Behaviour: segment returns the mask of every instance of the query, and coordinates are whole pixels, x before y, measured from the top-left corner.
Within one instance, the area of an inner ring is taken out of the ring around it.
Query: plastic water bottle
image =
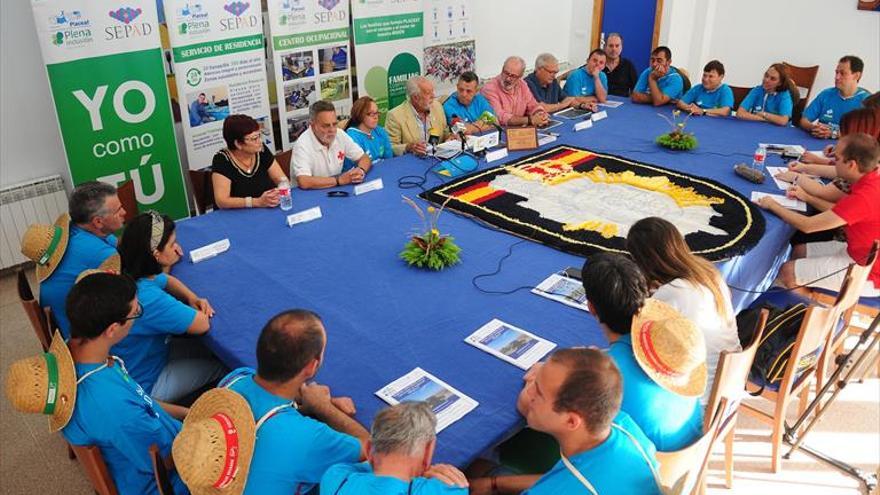
[[[767,153],[766,147],[760,144],[754,153],[752,168],[764,174],[765,169],[764,166]]]
[[[291,210],[293,206],[292,203],[292,196],[289,181],[283,180],[278,184],[277,188],[279,192],[280,200],[280,208],[285,211]]]

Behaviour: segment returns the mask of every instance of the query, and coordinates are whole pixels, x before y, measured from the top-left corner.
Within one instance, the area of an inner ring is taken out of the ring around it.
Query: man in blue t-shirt
[[[728,116],[734,104],[734,97],[731,88],[722,82],[725,74],[724,64],[717,60],[712,60],[704,66],[701,83],[690,88],[676,104],[678,108],[693,115]]]
[[[858,86],[864,67],[864,63],[858,56],[848,55],[841,58],[835,69],[835,87],[826,89],[819,93],[804,111],[799,123],[800,127],[809,132],[815,137],[823,139],[836,139],[839,135],[839,128],[840,120],[844,114],[861,106],[861,102],[870,95],[869,91]]]
[[[67,310],[71,328],[70,350],[74,361],[78,383],[73,417],[61,432],[69,443],[80,446],[93,445],[98,447],[120,494],[158,494],[149,451],[150,445],[156,444],[164,458],[170,455],[173,440],[182,427],[180,421],[187,413],[187,408],[155,402],[128,374],[122,361],[110,355],[110,348],[128,335],[134,321],[142,316],[142,308],[136,298],[136,285],[127,276],[101,272],[86,276],[72,288],[67,299]],[[188,492],[179,477],[173,471],[170,475],[175,493],[184,494]]]
[[[671,66],[672,57],[671,50],[664,46],[659,46],[652,51],[650,60],[651,66],[642,72],[630,97],[634,103],[651,104],[655,106],[660,106],[681,98],[684,87],[684,82],[682,77],[675,68]]]
[[[305,310],[289,310],[276,315],[263,328],[257,342],[257,370],[241,367],[222,379],[219,386],[229,388],[247,399],[257,425],[257,438],[244,495],[276,495],[305,494],[318,484],[328,467],[341,463],[353,463],[363,460],[369,432],[351,417],[355,412],[354,404],[347,398],[331,398],[329,387],[316,384],[313,380],[323,360],[326,336],[322,322],[316,314]]]
[[[321,481],[321,493],[337,495],[468,495],[468,483],[463,473],[451,465],[431,465],[436,439],[436,418],[430,406],[425,402],[405,402],[387,408],[379,412],[374,419],[368,446],[368,462],[357,464],[338,464],[328,469]]]
[[[606,74],[603,71],[606,61],[606,53],[601,49],[594,49],[589,55],[585,65],[571,72],[566,81],[564,89],[566,95],[573,97],[592,97],[600,103],[606,102],[608,91],[608,83]]]
[[[65,300],[78,275],[85,270],[96,268],[110,256],[117,254],[116,248],[117,240],[113,233],[122,228],[126,212],[117,196],[116,187],[102,182],[90,181],[81,184],[75,188],[69,200],[70,230],[67,246],[61,261],[48,278],[40,282],[40,305],[50,307],[65,339],[70,337],[70,326],[65,309]]]
[[[443,104],[443,108],[448,126],[454,126],[456,117],[466,125],[465,134],[473,134],[481,132],[491,127],[484,119],[485,112],[494,115],[494,111],[486,98],[479,93],[478,82],[478,77],[473,71],[466,71],[460,75],[456,85],[456,91],[449,96]]]
[[[190,127],[196,127],[208,122],[214,121],[216,119],[210,115],[207,110],[208,106],[207,98],[205,93],[200,93],[194,101],[189,106],[189,111]]]

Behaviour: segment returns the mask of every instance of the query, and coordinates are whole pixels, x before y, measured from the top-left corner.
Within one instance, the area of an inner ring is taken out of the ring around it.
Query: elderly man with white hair
[[[427,144],[431,136],[437,136],[438,141],[445,141],[450,135],[446,122],[445,112],[440,102],[435,99],[434,86],[430,80],[422,76],[414,76],[406,82],[407,100],[388,112],[385,125],[395,157],[409,152],[423,157],[427,151]]]
[[[326,471],[322,479],[320,488],[321,494],[342,495],[468,495],[468,483],[463,473],[451,465],[431,465],[436,439],[436,417],[426,402],[405,402],[387,408],[377,414],[372,425],[371,437],[367,444],[368,462],[357,464],[337,464]]]
[[[537,101],[524,80],[525,62],[521,57],[511,56],[505,60],[501,73],[483,86],[482,93],[492,106],[501,125],[508,126],[545,126],[549,120],[549,115],[543,106]]]

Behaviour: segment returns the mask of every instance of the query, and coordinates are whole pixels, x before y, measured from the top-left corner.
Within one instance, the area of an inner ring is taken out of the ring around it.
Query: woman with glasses
[[[151,211],[139,215],[130,221],[118,246],[122,272],[135,280],[137,287],[137,299],[142,307],[128,336],[112,348],[111,352],[123,360],[130,375],[154,399],[174,403],[223,376],[225,369],[197,339],[174,337],[186,335],[195,336],[205,334],[209,329],[214,310],[208,300],[197,295],[179,280],[163,271],[179,260],[183,253],[176,239],[175,224],[170,217]]]
[[[250,116],[238,114],[225,118],[223,126],[223,136],[228,147],[214,154],[212,165],[212,182],[216,207],[226,208],[276,207],[280,201],[279,192],[275,187],[283,181],[290,182],[269,149],[262,142],[260,124]]]
[[[347,133],[369,156],[373,164],[382,159],[393,157],[393,151],[389,137],[385,129],[379,125],[379,113],[378,106],[370,96],[364,96],[355,101],[351,110],[351,116],[345,128]],[[346,157],[342,170],[343,173],[354,167],[357,164]]]

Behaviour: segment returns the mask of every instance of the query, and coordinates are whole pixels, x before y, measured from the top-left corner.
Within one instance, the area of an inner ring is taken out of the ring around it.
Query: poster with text
[[[372,96],[377,102],[383,123],[386,112],[406,100],[405,84],[409,78],[422,74],[422,58],[424,50],[424,0],[352,0],[353,32],[357,63],[357,77],[359,96]]]
[[[140,210],[154,209],[178,219],[188,216],[188,207],[176,141],[160,43],[155,0],[132,0],[123,4],[113,0],[32,0],[32,9],[68,164],[74,185],[91,180],[99,180],[118,185],[130,179],[133,183]]]
[[[195,170],[211,165],[213,154],[227,146],[222,137],[223,120],[231,114],[246,114],[260,123],[263,140],[270,150],[275,151],[264,58],[264,43],[262,17],[258,1],[164,0],[165,12],[172,52],[189,168]]]
[[[424,74],[435,83],[435,92],[438,97],[449,94],[454,91],[458,76],[463,72],[475,70],[475,43],[471,27],[470,0],[424,0]]]
[[[337,109],[337,118],[341,120],[349,117],[352,101],[349,13],[348,1],[340,0],[268,0],[270,34],[272,41],[272,56],[283,147],[287,150],[308,126],[310,105],[320,99],[331,101]]]

